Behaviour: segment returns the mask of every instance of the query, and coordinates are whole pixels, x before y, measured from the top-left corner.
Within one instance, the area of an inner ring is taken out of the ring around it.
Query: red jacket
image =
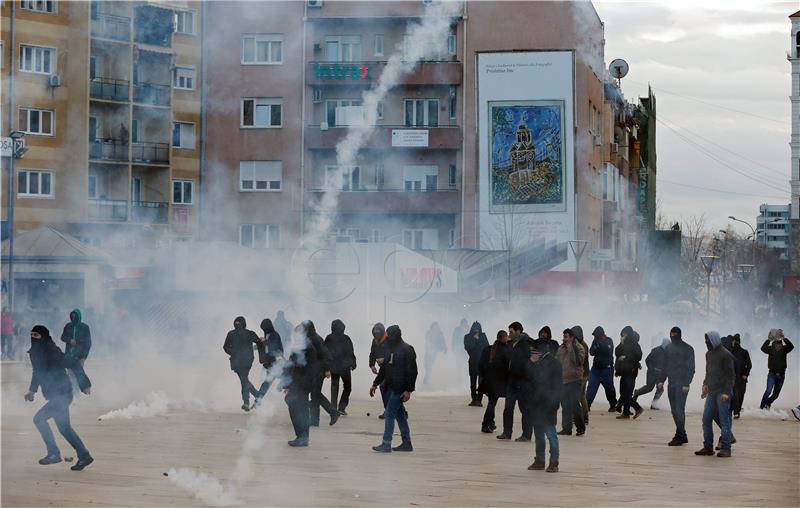
[[[13,335],[14,331],[14,321],[12,316],[8,314],[3,314],[0,320],[0,332],[3,335]]]

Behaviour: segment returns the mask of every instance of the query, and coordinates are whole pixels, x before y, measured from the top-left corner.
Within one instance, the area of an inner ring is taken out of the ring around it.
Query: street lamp
[[[738,219],[733,216],[729,216],[728,218],[733,221],[740,222],[748,226],[751,230],[753,234],[753,238],[751,252],[751,263],[755,265],[755,244],[757,235],[755,230],[752,225],[745,221]]]
[[[576,289],[580,284],[579,270],[580,262],[581,258],[584,253],[585,249],[589,242],[581,240],[569,240],[568,242],[571,250],[576,260]]]
[[[701,256],[701,260],[704,267],[707,273],[706,309],[707,315],[710,315],[710,284],[711,274],[713,270],[714,265],[719,258],[719,256],[711,255],[707,255],[705,256]]]

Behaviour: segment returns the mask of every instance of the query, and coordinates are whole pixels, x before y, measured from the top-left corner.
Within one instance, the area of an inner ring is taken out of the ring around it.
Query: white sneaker
[[[792,413],[797,420],[800,421],[800,406],[799,406],[792,409]]]

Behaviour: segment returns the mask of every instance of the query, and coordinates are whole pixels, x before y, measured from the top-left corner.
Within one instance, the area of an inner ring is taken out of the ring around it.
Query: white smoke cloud
[[[178,486],[191,494],[201,501],[211,506],[230,506],[242,504],[235,491],[225,487],[215,478],[202,473],[197,473],[188,469],[182,468],[179,469],[171,468],[167,473],[169,480]]]
[[[135,402],[122,409],[113,410],[98,417],[99,421],[117,419],[129,419],[148,418],[164,414],[168,411],[169,400],[166,394],[162,392],[151,392],[144,400]]]

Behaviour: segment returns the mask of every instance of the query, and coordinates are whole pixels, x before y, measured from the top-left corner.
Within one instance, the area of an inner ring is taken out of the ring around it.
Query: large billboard
[[[481,248],[491,249],[517,247],[542,239],[549,243],[562,243],[575,238],[574,167],[574,60],[572,51],[516,51],[479,53],[477,59],[478,76],[479,194],[479,224]],[[574,269],[574,261],[569,261],[555,269]]]

